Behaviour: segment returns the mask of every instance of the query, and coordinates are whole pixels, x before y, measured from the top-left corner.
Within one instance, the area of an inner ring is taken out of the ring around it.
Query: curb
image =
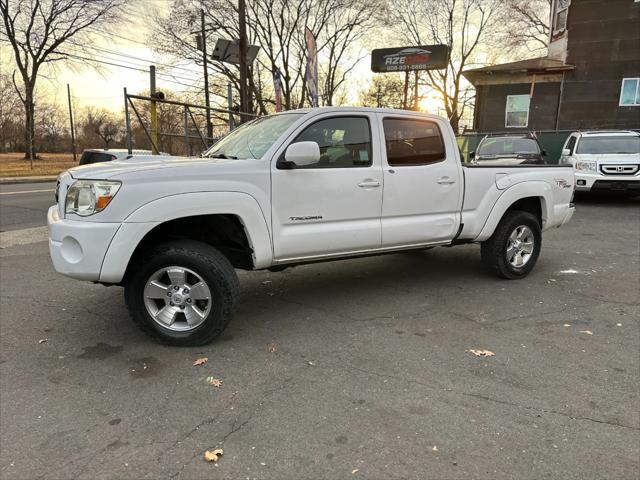
[[[53,182],[57,180],[58,176],[33,176],[31,177],[0,177],[0,184],[15,184],[34,183],[38,183]]]

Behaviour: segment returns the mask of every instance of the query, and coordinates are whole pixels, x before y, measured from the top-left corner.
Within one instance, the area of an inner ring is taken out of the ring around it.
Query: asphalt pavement
[[[545,232],[542,255],[531,276],[519,281],[500,280],[483,273],[478,246],[462,246],[297,267],[280,273],[240,273],[244,296],[228,329],[217,342],[202,348],[173,348],[155,344],[133,326],[124,307],[122,289],[74,281],[54,273],[44,241],[0,249],[0,479],[122,478],[397,479],[637,479],[640,474],[640,270],[640,205],[637,201],[600,198],[578,200],[578,211],[569,226]],[[3,222],[3,228],[35,224],[42,201],[37,200],[33,211]],[[225,452],[216,465],[203,461],[203,453],[219,446]],[[17,194],[4,211],[22,207]],[[494,356],[478,357],[469,350],[490,350]],[[209,362],[196,368],[192,362],[204,356]],[[208,377],[221,380],[221,387],[210,386]]]
[[[8,231],[36,227],[46,225],[46,216],[48,208],[55,203],[54,194],[55,186],[55,182],[43,183],[0,184],[0,231]]]

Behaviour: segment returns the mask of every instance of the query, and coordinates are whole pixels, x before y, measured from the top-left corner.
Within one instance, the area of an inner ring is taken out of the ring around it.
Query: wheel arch
[[[251,195],[237,192],[196,192],[165,197],[143,205],[127,217],[116,234],[107,251],[101,268],[100,281],[107,283],[121,283],[125,277],[127,270],[140,253],[155,245],[174,239],[191,239],[201,241],[215,247],[223,253],[236,268],[249,269],[265,268],[272,263],[272,252],[271,239],[266,220],[258,203]]]
[[[551,187],[545,182],[525,182],[527,183],[516,184],[505,191],[499,198],[492,209],[484,226],[479,235],[475,240],[478,241],[483,241],[489,238],[493,233],[501,220],[508,211],[519,210],[526,211],[533,214],[538,220],[543,230],[548,219],[553,215],[550,210],[552,207],[552,203],[550,199],[551,193]]]

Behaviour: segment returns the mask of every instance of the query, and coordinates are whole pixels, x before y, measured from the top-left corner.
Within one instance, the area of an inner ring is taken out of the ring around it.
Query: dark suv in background
[[[471,164],[478,165],[496,166],[505,165],[544,165],[546,153],[541,147],[534,134],[503,134],[501,135],[488,135],[483,138],[478,146],[477,150],[469,154]]]

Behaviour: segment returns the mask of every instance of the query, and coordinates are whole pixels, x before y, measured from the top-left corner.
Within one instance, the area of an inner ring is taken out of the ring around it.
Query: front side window
[[[619,105],[622,106],[640,106],[640,78],[624,78],[622,84]]]
[[[438,127],[434,122],[425,120],[388,118],[383,120],[388,165],[396,166],[426,165],[444,160],[446,156],[442,136]]]
[[[581,154],[636,154],[640,153],[640,136],[632,136],[610,136],[584,137],[579,141],[576,153]]]
[[[293,143],[308,141],[316,142],[320,149],[320,161],[316,164],[295,167],[298,169],[305,168],[342,168],[367,167],[372,164],[372,148],[369,121],[366,117],[354,117],[332,117],[315,122],[303,130],[295,139]]]
[[[526,128],[528,125],[528,120],[530,101],[530,95],[508,95],[506,102],[505,127],[510,128]]]

